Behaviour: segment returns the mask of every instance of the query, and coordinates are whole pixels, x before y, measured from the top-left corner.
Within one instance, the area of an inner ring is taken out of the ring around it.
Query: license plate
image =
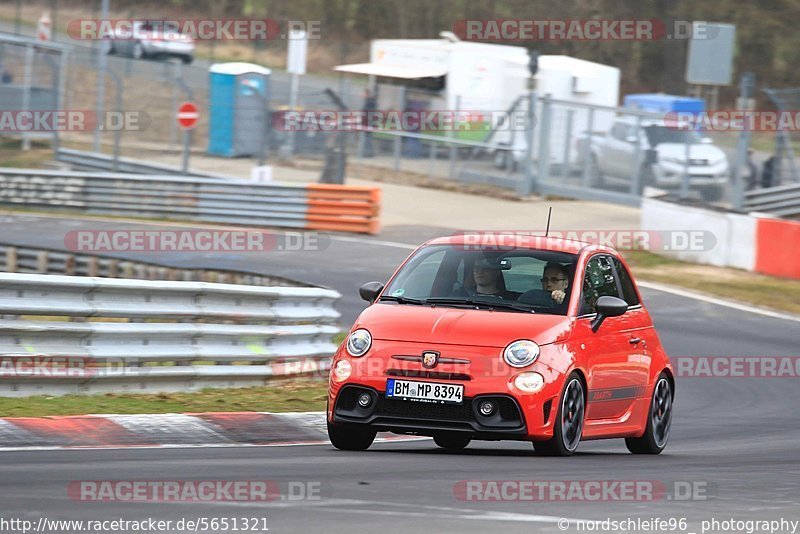
[[[387,379],[386,397],[395,399],[448,404],[463,404],[463,385],[442,384],[434,383],[392,379]]]

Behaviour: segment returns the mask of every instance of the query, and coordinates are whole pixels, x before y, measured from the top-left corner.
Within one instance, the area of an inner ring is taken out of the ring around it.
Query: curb
[[[290,444],[328,444],[325,412],[272,413],[262,412],[215,412],[194,414],[171,414],[99,415],[0,418],[0,449],[83,448],[198,446],[269,445]]]

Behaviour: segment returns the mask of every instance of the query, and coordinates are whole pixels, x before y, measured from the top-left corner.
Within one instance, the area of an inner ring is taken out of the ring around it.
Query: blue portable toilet
[[[657,113],[684,112],[688,112],[698,114],[705,111],[705,103],[702,99],[659,93],[655,94],[635,94],[625,95],[623,103],[624,107],[636,109],[642,111]]]
[[[252,156],[260,154],[269,132],[267,104],[269,100],[269,85],[270,69],[251,63],[233,62],[212,65],[209,69],[209,135],[208,154],[227,157]]]

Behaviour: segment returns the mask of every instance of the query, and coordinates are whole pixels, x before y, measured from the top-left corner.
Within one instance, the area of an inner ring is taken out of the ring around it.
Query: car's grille
[[[695,166],[705,166],[709,163],[707,159],[690,159],[688,164]]]
[[[380,397],[376,412],[377,415],[394,417],[428,419],[459,421],[468,421],[473,419],[470,399],[464,399],[464,404],[460,405],[431,403],[410,401],[396,401]]]
[[[410,378],[422,378],[446,380],[465,381],[469,381],[472,379],[469,375],[462,373],[453,373],[419,370],[390,369],[385,372],[389,376],[398,376]]]

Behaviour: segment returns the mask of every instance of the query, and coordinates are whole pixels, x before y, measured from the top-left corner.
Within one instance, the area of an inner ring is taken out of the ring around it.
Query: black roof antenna
[[[551,217],[552,211],[552,206],[550,206],[548,210],[548,214],[546,230],[545,235],[544,237],[548,237],[550,224]]]

